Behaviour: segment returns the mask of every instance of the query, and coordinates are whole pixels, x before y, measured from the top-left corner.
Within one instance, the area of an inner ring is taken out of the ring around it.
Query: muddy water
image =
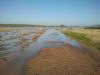
[[[61,47],[65,46],[66,47],[65,45],[66,43],[78,48],[80,48],[80,46],[76,41],[69,38],[65,36],[65,35],[58,31],[53,29],[48,29],[45,33],[40,36],[37,40],[32,40],[32,36],[34,36],[36,34],[34,30],[23,30],[4,32],[0,32],[0,75],[22,75],[24,71],[26,61],[34,56],[39,52],[41,48],[48,47]],[[24,33],[28,33],[27,35]]]
[[[38,44],[42,47],[40,48],[49,47],[61,47],[62,45],[60,44],[69,44],[77,48],[80,48],[80,46],[75,40],[71,39],[62,33],[56,30],[52,29],[48,29],[46,33],[42,36],[40,37],[39,41],[40,43]],[[53,46],[53,43],[56,43],[56,45],[54,44]]]
[[[29,58],[36,54],[36,51],[37,53],[39,49],[36,47],[36,43],[37,44],[35,40],[33,42],[32,38],[35,34],[35,31],[33,30],[13,30],[15,31],[0,32],[0,75],[21,75],[22,72],[20,71],[22,71],[25,64],[25,61]]]

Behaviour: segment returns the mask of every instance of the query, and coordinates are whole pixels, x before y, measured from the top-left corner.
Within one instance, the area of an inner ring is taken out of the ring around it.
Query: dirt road
[[[100,59],[99,61],[100,56],[99,53],[95,52],[95,51],[84,46],[79,45],[81,46],[80,47],[75,44],[78,44],[74,42],[74,45],[72,41],[72,43],[68,43],[68,41],[66,42],[63,40],[61,40],[62,36],[58,33],[60,32],[53,32],[48,35],[47,34],[48,38],[45,38],[45,42],[41,44],[44,46],[42,47],[40,52],[39,53],[35,58],[32,58],[29,62],[28,60],[26,67],[27,65],[25,72],[26,75],[100,75]]]

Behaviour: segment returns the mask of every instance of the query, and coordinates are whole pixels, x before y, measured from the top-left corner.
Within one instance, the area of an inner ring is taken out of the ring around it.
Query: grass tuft
[[[93,40],[89,37],[88,36],[88,35],[84,33],[80,33],[71,31],[66,31],[63,33],[71,38],[76,39],[76,40],[81,42],[89,46],[96,48],[98,50],[100,50],[100,43],[98,43]]]

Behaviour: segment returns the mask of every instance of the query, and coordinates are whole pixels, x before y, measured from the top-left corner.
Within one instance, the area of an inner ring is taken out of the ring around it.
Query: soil
[[[100,61],[96,61],[98,60],[92,58],[91,56],[91,52],[89,56],[89,53],[84,53],[83,51],[80,51],[84,49],[79,49],[72,46],[68,44],[66,44],[66,47],[56,48],[45,48],[41,49],[40,53],[35,57],[27,62],[25,73],[27,75],[99,75],[100,73]],[[86,50],[84,51],[86,52]],[[99,56],[98,57],[99,59]]]

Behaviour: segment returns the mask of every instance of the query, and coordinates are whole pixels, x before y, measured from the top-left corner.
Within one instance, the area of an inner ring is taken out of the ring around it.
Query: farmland
[[[73,29],[69,30],[65,30],[64,33],[72,38],[73,38],[81,42],[82,43],[83,43],[89,46],[98,50],[100,50],[100,29]]]

